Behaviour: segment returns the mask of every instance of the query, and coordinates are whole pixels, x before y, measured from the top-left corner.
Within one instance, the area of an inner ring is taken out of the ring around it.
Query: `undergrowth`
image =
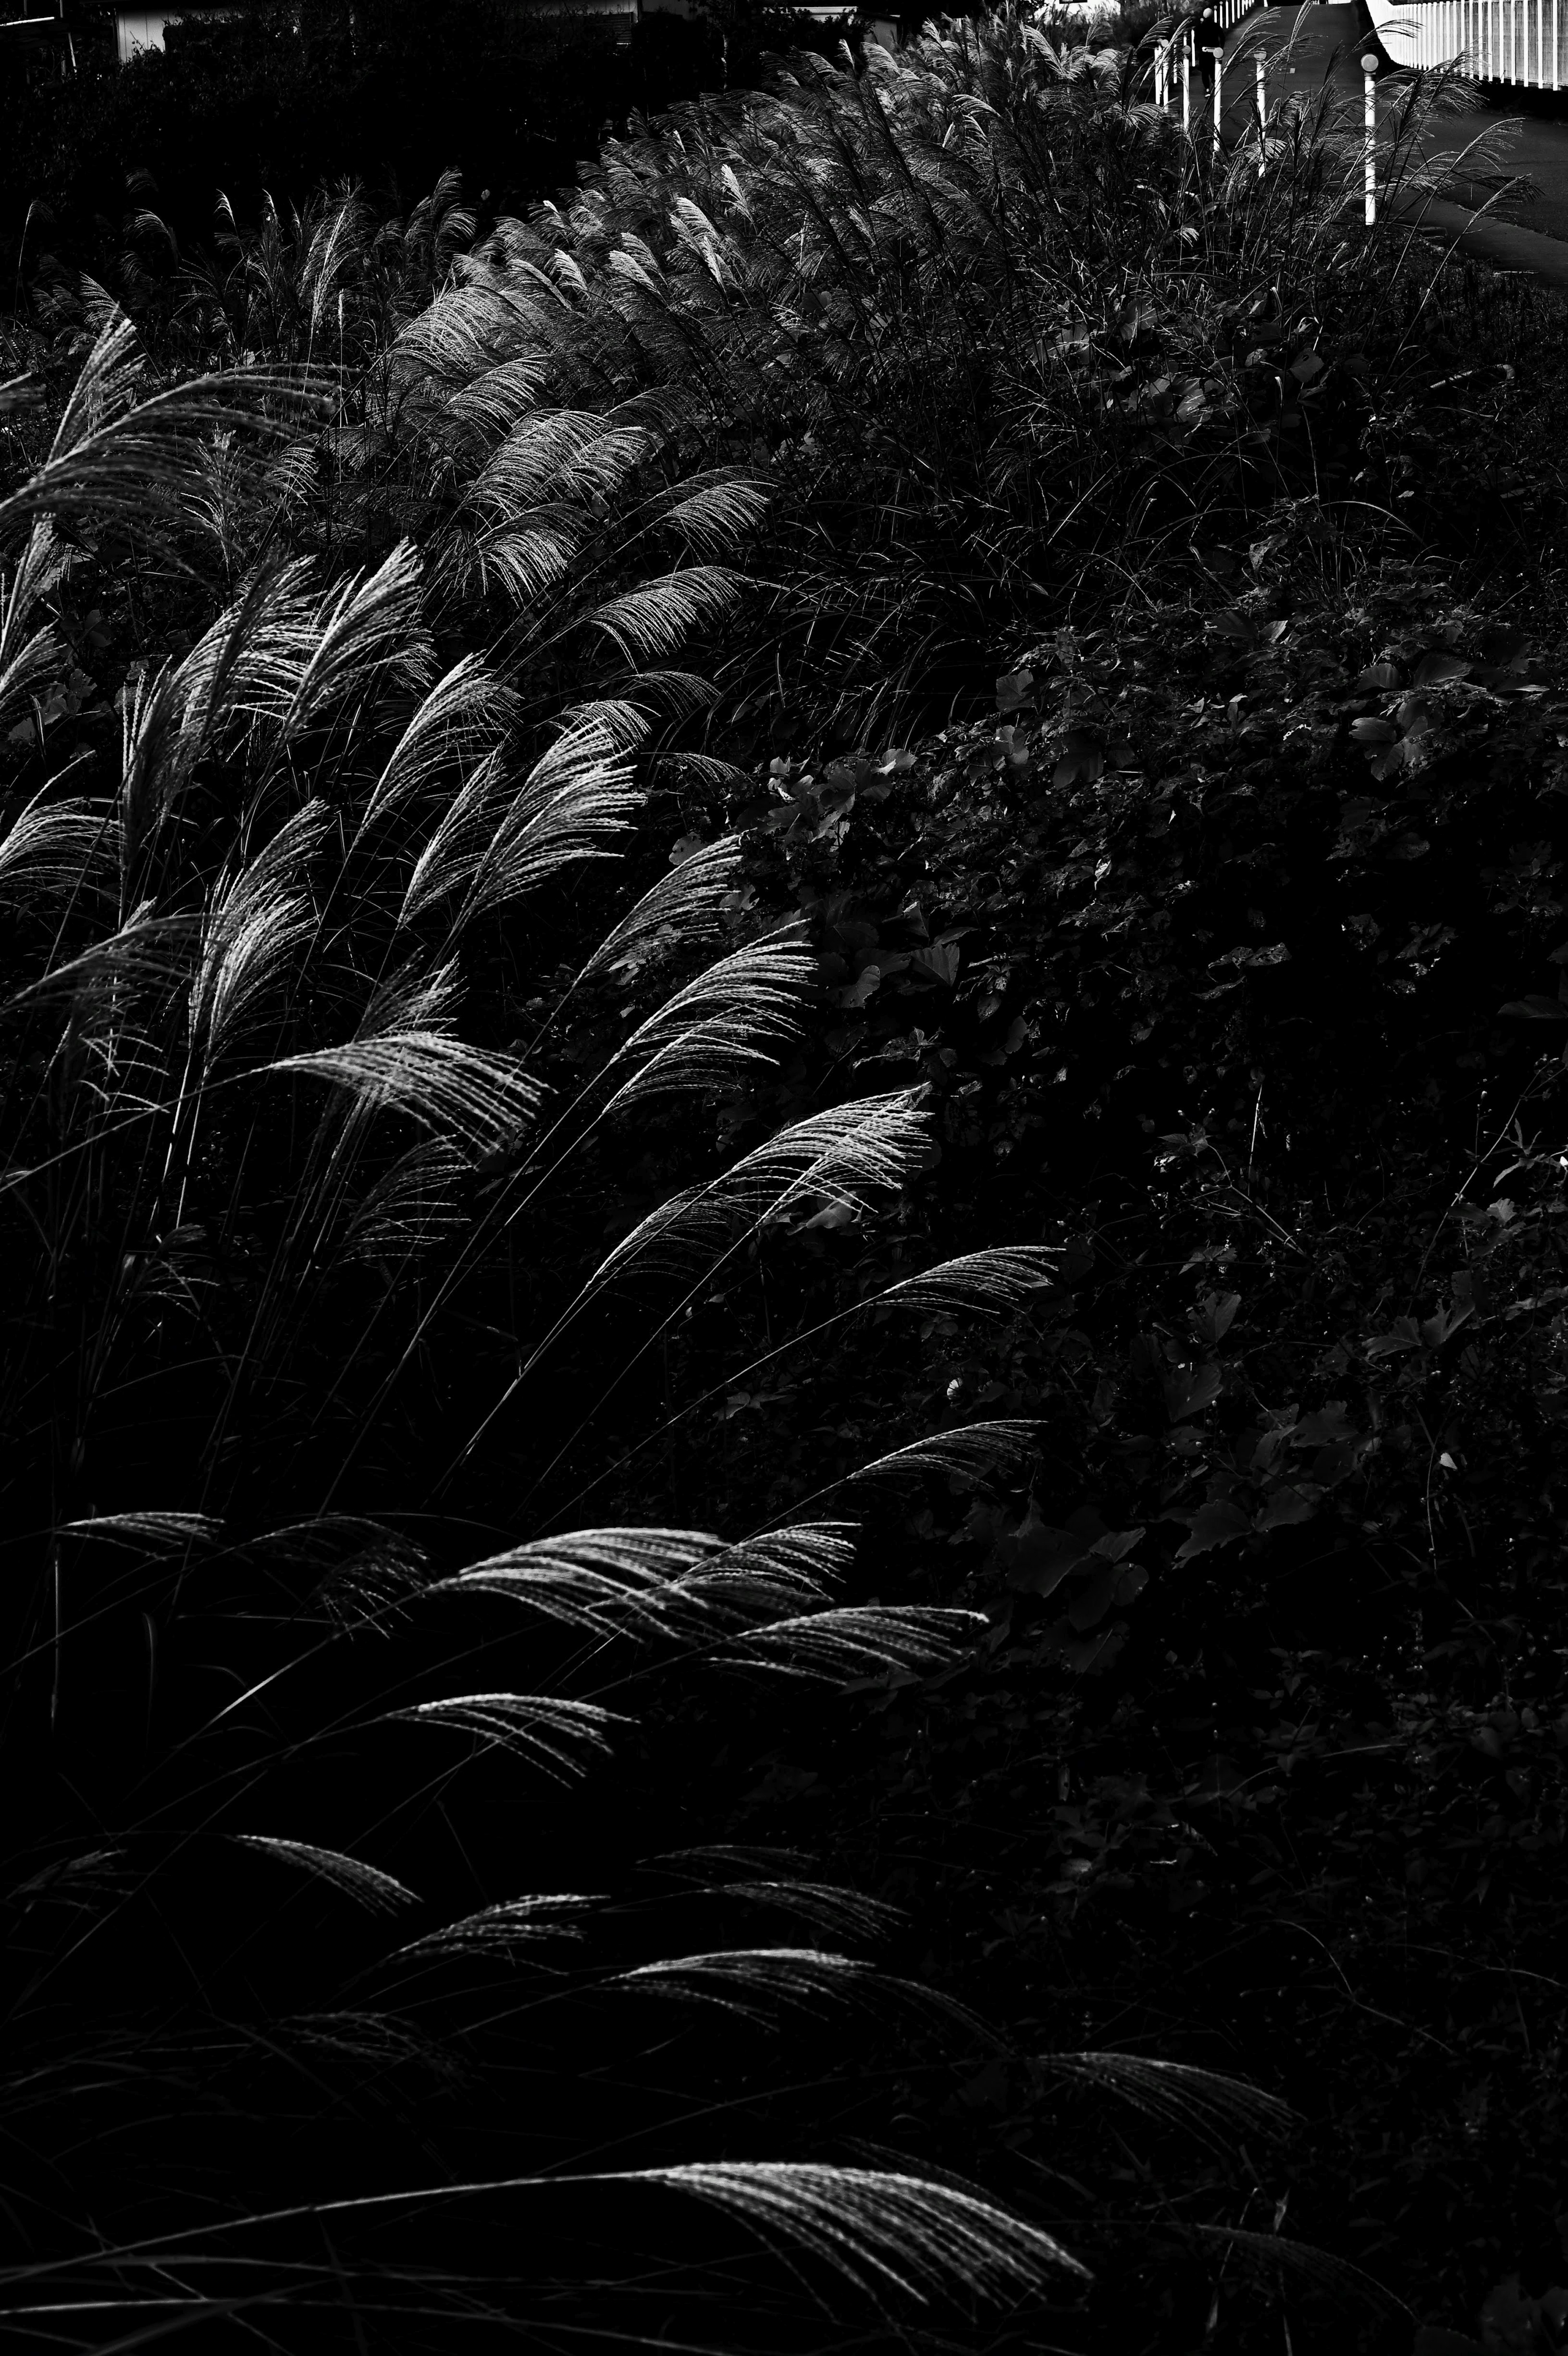
[[[1496,2063],[1434,2062],[1506,2034],[1468,1992],[1551,1934],[1555,1776],[1556,1087],[1559,742],[1557,312],[1435,256],[1412,230],[1441,84],[1412,84],[1389,167],[1408,202],[1360,230],[1359,126],[1328,91],[1209,160],[1146,102],[1148,49],[1069,48],[1011,15],[693,109],[607,148],[575,193],[482,235],[454,179],[396,222],[349,189],[183,259],[149,206],[128,223],[124,298],[56,275],[11,327],[0,675],[6,964],[8,2116],[28,2157],[5,2286],[14,2329],[85,2350],[163,2335],[442,2341],[458,2328],[773,2348],[922,2332],[935,2344],[1329,2345],[1460,2314],[1540,2246],[1447,2222],[1489,2118],[1531,2121],[1519,2204],[1551,2168],[1552,2108]],[[1409,1956],[1446,1954],[1454,2019],[1418,2020]],[[1402,2159],[1397,2121],[1416,2082],[1430,2127]],[[1551,2031],[1509,1983],[1530,2063]],[[1412,1856],[1364,1819],[1397,1804]]]

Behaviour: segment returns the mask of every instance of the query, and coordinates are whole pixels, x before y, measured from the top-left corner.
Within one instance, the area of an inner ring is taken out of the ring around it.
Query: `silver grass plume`
[[[484,1560],[437,1583],[432,1593],[500,1595],[553,1621],[596,1636],[694,1642],[725,1637],[824,1602],[853,1560],[853,1543],[842,1524],[800,1525],[730,1545],[711,1533],[647,1528],[579,1530],[562,1537],[535,1539]]]
[[[46,786],[17,813],[0,842],[0,899],[33,905],[42,897],[73,900],[113,893],[120,861],[118,829],[113,806],[79,798],[52,798],[52,787]]]
[[[929,1988],[889,1974],[863,1960],[822,1948],[737,1947],[656,1959],[614,1975],[609,1984],[647,1995],[703,2003],[768,2022],[794,2012],[812,2013],[827,2004],[869,2009],[891,2003],[898,2008],[960,2026],[992,2045],[995,2039],[968,2008]]]
[[[645,1217],[601,1261],[572,1303],[573,1314],[607,1284],[636,1268],[648,1272],[688,1274],[759,1229],[829,1205],[858,1212],[872,1199],[895,1196],[908,1186],[929,1148],[930,1121],[914,1091],[860,1099],[806,1117],[752,1150],[714,1181],[674,1196]]]
[[[718,2207],[779,2244],[818,2258],[863,2290],[892,2288],[922,2302],[957,2290],[990,2299],[1009,2300],[1041,2287],[1058,2268],[1089,2280],[1089,2270],[1044,2231],[998,2209],[980,2195],[901,2173],[803,2163],[711,2162],[639,2171],[616,2179],[662,2185]]]
[[[611,1749],[611,1729],[621,1720],[603,1706],[559,1696],[490,1692],[464,1694],[422,1702],[386,1715],[384,1722],[447,1727],[471,1735],[486,1747],[510,1751],[562,1781],[585,1774],[595,1756],[607,1756]]]
[[[801,999],[815,980],[816,961],[803,926],[789,924],[735,951],[687,983],[634,1029],[606,1064],[599,1081],[617,1084],[601,1108],[601,1117],[660,1096],[721,1087],[746,1078],[773,1060],[774,1050],[799,1033]]]
[[[607,1894],[553,1893],[527,1895],[499,1902],[446,1923],[394,1951],[387,1959],[387,1966],[464,1956],[512,1957],[521,1950],[555,1940],[583,1941],[589,1922],[608,1902]]]
[[[489,755],[452,800],[413,867],[396,922],[404,927],[444,897],[460,897],[447,929],[450,941],[471,921],[497,911],[538,888],[567,865],[614,856],[607,844],[629,830],[636,804],[629,767],[603,723],[585,720],[558,736],[520,787],[510,782],[500,752]]]
[[[1029,2072],[1039,2085],[1059,2084],[1113,2094],[1149,2117],[1185,2128],[1222,2152],[1232,2148],[1237,2133],[1279,2136],[1294,2126],[1297,2116],[1286,2103],[1249,2083],[1197,2066],[1111,2051],[1041,2054],[1030,2058]]]
[[[419,1901],[416,1894],[394,1877],[351,1856],[295,1840],[268,1836],[241,1834],[229,1837],[239,1846],[262,1854],[341,1891],[372,1913],[390,1913]]]

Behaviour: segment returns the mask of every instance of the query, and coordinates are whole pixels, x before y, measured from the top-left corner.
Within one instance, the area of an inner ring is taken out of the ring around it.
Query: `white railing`
[[[1398,0],[1369,0],[1369,13],[1382,45],[1393,63],[1425,71],[1445,67],[1466,78],[1560,90],[1564,80],[1563,0],[1435,0],[1424,6],[1398,5]]]
[[[1200,75],[1195,25],[1189,20],[1172,37],[1156,43],[1154,55],[1154,93],[1155,104],[1178,112],[1184,133],[1197,137],[1197,115],[1208,100],[1208,121],[1202,135],[1206,145],[1218,154],[1222,140],[1222,113],[1226,99],[1224,51],[1216,46],[1203,51],[1208,60],[1207,91]],[[1254,55],[1256,119],[1261,132],[1265,121],[1265,63],[1261,50]],[[1234,0],[1233,19],[1251,13],[1257,0]],[[1211,13],[1224,21],[1223,9],[1217,5]]]

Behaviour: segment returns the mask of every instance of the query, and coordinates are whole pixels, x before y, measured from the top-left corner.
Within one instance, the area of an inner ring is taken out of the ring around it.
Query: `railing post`
[[[1378,59],[1370,53],[1366,53],[1360,59],[1364,79],[1364,114],[1365,134],[1364,171],[1365,189],[1365,220],[1368,227],[1373,226],[1376,219],[1376,118],[1375,77]]]

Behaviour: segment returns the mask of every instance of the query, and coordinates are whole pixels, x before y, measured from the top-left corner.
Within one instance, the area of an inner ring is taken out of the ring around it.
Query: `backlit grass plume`
[[[134,401],[131,333],[112,320],[42,465],[4,498],[7,798],[0,849],[9,931],[0,1212],[12,1284],[0,1397],[8,1431],[6,2068],[0,2105],[36,2156],[0,2297],[15,2332],[83,2350],[236,2330],[280,2347],[433,2333],[474,2312],[579,2336],[638,2329],[655,2266],[669,2316],[710,2332],[737,2283],[793,2342],[820,2333],[766,2252],[785,2245],[822,2295],[1013,2299],[1073,2270],[1051,2237],[974,2194],[832,2158],[876,2073],[866,2040],[931,2069],[978,2024],[840,1946],[773,1943],[779,1906],[824,1933],[882,1935],[886,1912],[811,1878],[645,1866],[646,1801],[607,1818],[614,1772],[650,1706],[704,1677],[837,1685],[961,1663],[981,1624],[967,1612],[855,1602],[852,1528],[529,1527],[523,1500],[605,1464],[598,1393],[632,1389],[651,1342],[750,1239],[836,1205],[875,1220],[915,1179],[929,1125],[907,1096],[822,1110],[727,1158],[692,1132],[811,1019],[816,964],[803,930],[757,923],[731,844],[617,894],[604,863],[636,844],[646,712],[633,695],[580,694],[569,647],[667,656],[730,590],[712,568],[628,575],[628,551],[742,532],[755,509],[712,481],[673,505],[650,492],[618,543],[609,600],[586,565],[573,639],[514,567],[480,642],[453,646],[454,616],[483,619],[497,516],[553,501],[584,550],[647,455],[642,429],[564,431],[495,464],[496,411],[413,384],[433,474],[470,466],[475,487],[368,562],[291,547],[263,444],[235,464],[250,562],[214,573],[180,518],[204,448],[275,395],[236,379],[187,400]],[[733,2044],[807,2014],[862,2055],[840,2121],[788,2115],[703,2091]],[[114,602],[136,562],[180,630],[112,681],[81,674],[80,595]],[[1036,1279],[1035,1259],[1003,1253],[929,1280],[982,1310]],[[650,1210],[632,1171],[668,1170],[672,1191]]]
[[[957,644],[992,655],[997,614],[1055,597],[1065,570],[1186,527],[1190,452],[1290,476],[1213,370],[1222,324],[1187,263],[1319,295],[1344,214],[1328,124],[1205,181],[1126,59],[1059,48],[1014,15],[946,28],[857,76],[801,61],[778,85],[610,145],[578,192],[477,242],[452,182],[404,225],[378,225],[351,191],[223,246],[138,340],[104,305],[73,391],[14,414],[0,502],[0,900],[7,930],[0,1226],[10,1289],[0,1368],[7,1455],[7,2126],[35,2159],[0,2299],[18,2335],[106,2351],[188,2329],[286,2349],[513,2334],[747,2350],[945,2332],[979,2301],[1026,2314],[1082,2271],[1051,2232],[929,2170],[854,2158],[896,2089],[997,2049],[976,2020],[854,1948],[891,1935],[889,1910],[729,1837],[734,1798],[682,1783],[682,1758],[748,1747],[775,1697],[959,1669],[984,1633],[971,1612],[864,1600],[852,1524],[812,1516],[918,1483],[1027,1477],[1036,1431],[1012,1417],[869,1444],[867,1462],[792,1468],[762,1528],[713,1494],[702,1419],[731,1381],[787,1358],[807,1384],[820,1333],[1027,1313],[1054,1255],[1013,1244],[861,1282],[853,1247],[905,1200],[931,1156],[931,1118],[915,1091],[787,1106],[769,1094],[822,994],[810,924],[763,917],[745,842],[656,832],[649,807],[674,748],[710,817],[727,766],[692,740],[724,691],[885,708]],[[1038,2084],[1100,2091],[1213,2139],[1282,2125],[1266,2097],[1142,2057],[1036,2059]],[[847,1245],[827,1313],[764,1277],[828,1235]],[[1144,394],[1177,359],[1208,440],[1159,429]]]

